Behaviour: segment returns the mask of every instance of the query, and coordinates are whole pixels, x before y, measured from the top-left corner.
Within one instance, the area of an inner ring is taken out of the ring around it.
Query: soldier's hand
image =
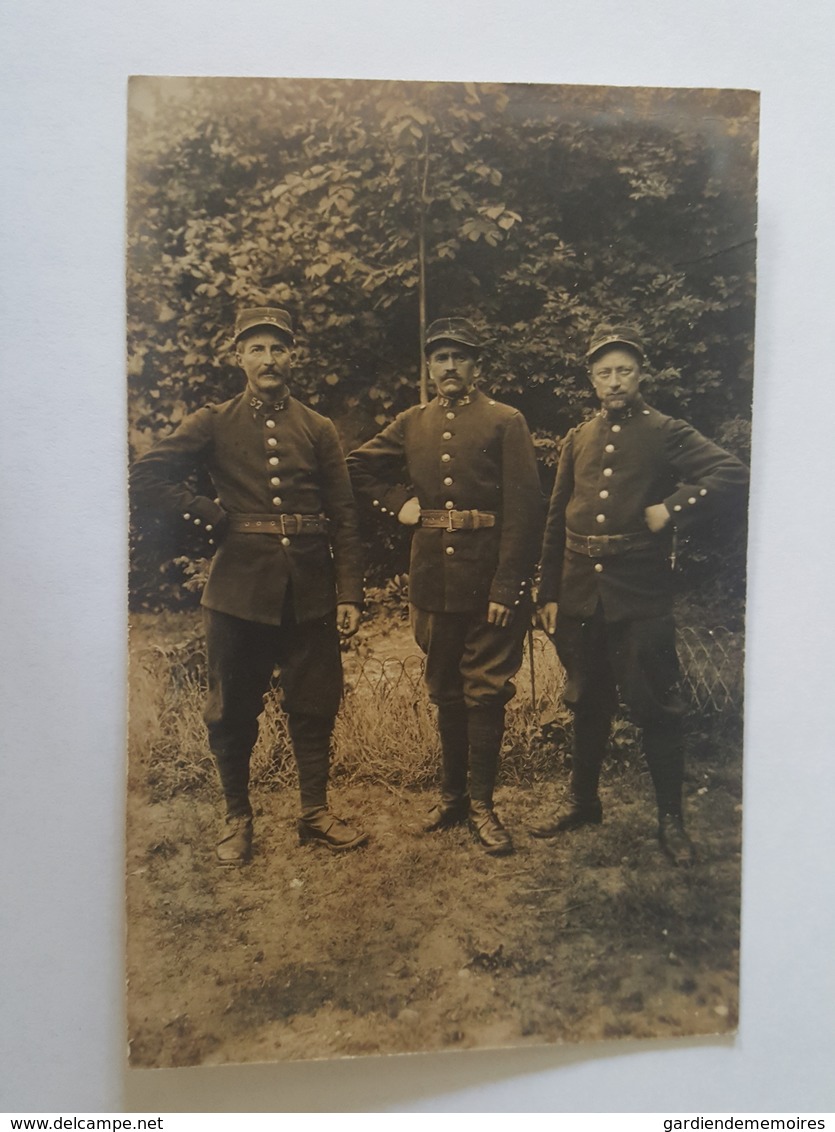
[[[669,511],[664,503],[648,506],[644,512],[645,521],[647,526],[652,533],[656,533],[662,530],[671,520],[671,516]]]
[[[513,613],[513,608],[492,601],[488,603],[487,622],[498,627],[507,627],[510,623]]]
[[[348,603],[339,603],[337,606],[337,626],[340,637],[347,639],[355,635],[359,628],[361,611],[359,605]]]
[[[556,628],[557,612],[558,606],[557,602],[547,602],[539,608],[538,613],[539,623],[548,635],[553,636]]]
[[[412,497],[404,503],[397,515],[398,520],[402,525],[413,526],[418,524],[420,520],[420,504],[417,497]]]

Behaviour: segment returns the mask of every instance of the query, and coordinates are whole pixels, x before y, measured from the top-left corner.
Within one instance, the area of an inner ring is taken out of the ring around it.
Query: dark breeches
[[[674,620],[669,616],[631,621],[605,622],[602,606],[598,605],[595,615],[586,619],[559,615],[554,640],[559,657],[566,671],[565,703],[575,711],[613,714],[618,706],[618,691],[634,721],[639,726],[681,717],[682,708],[676,689],[680,674],[676,645]]]
[[[491,625],[486,620],[486,609],[482,612],[451,613],[426,611],[411,606],[411,622],[416,641],[425,655],[425,679],[431,701],[437,705],[465,701],[469,707],[504,705],[515,695],[516,688],[512,681],[521,666],[524,638],[530,622],[530,604],[526,601],[517,607],[510,625],[504,629]]]
[[[675,627],[672,616],[606,623],[600,604],[592,617],[585,619],[559,615],[554,642],[567,675],[563,698],[575,716],[575,749],[571,788],[578,801],[587,802],[596,797],[599,774],[612,719],[621,697],[633,721],[642,728],[644,751],[656,791],[659,808],[666,813],[680,812],[683,774],[682,706],[677,689],[680,672],[675,641]]]
[[[504,731],[504,707],[516,692],[512,679],[521,666],[524,637],[530,622],[530,603],[526,601],[517,608],[509,627],[501,628],[487,624],[486,613],[452,613],[424,611],[411,606],[412,625],[416,641],[426,655],[425,678],[431,701],[437,705],[442,754],[442,792],[446,801],[459,801],[465,797],[469,772],[469,792],[473,800],[491,807]]]
[[[249,813],[248,789],[250,756],[258,734],[258,723],[275,666],[280,668],[281,704],[287,712],[299,773],[303,808],[324,804],[330,736],[342,693],[342,671],[335,612],[324,618],[297,623],[292,614],[292,599],[288,597],[280,627],[247,621],[209,609],[203,609],[208,661],[208,695],[204,716],[211,750],[216,759],[229,813]]]

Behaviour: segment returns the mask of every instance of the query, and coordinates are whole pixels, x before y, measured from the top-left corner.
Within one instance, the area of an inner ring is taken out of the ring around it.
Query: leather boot
[[[470,803],[469,824],[471,830],[488,855],[495,856],[505,856],[513,853],[514,849],[510,835],[496,814],[491,805],[474,800]]]
[[[569,832],[590,824],[601,824],[603,816],[602,805],[599,799],[589,803],[582,803],[572,800],[568,809],[557,817],[554,822],[536,826],[531,829],[532,836],[542,839],[554,838],[565,832]]]
[[[248,790],[249,784],[251,750],[233,750],[219,748],[212,751],[214,757],[225,801],[227,817],[252,816]]]
[[[680,816],[682,812],[682,798],[684,771],[684,748],[683,725],[680,717],[672,716],[644,724],[642,736],[644,752],[654,787],[659,815],[667,814]]]
[[[530,832],[534,837],[546,839],[592,824],[601,824],[603,815],[602,805],[598,794],[599,778],[611,725],[611,717],[605,713],[597,714],[584,712],[574,714],[574,738],[569,799],[569,808],[552,822],[534,827]]]
[[[438,725],[441,744],[442,766],[442,793],[440,803],[431,809],[423,831],[429,833],[459,825],[467,820],[469,809],[469,797],[467,793],[468,755],[469,750],[466,707],[462,700],[454,703],[438,705]]]
[[[471,706],[467,711],[467,721],[470,752],[470,769],[471,799],[469,815],[469,827],[488,854],[495,856],[506,855],[513,852],[512,840],[493,809],[493,795],[498,769],[500,752],[504,733],[504,706],[499,704]]]
[[[213,753],[226,805],[226,814],[216,848],[216,857],[218,864],[226,866],[239,866],[250,862],[252,850],[252,812],[248,794],[250,759],[251,752],[217,748]]]
[[[304,813],[298,822],[299,844],[320,843],[333,852],[341,852],[356,848],[366,843],[369,835],[353,827],[323,806]]]
[[[249,862],[251,858],[252,846],[252,816],[247,814],[226,816],[221,833],[216,849],[216,856],[219,864],[225,866],[240,866]]]
[[[288,715],[288,726],[298,773],[302,812],[311,811],[326,807],[330,756],[330,744],[334,721],[332,717],[293,712]]]
[[[333,725],[333,718],[295,712],[288,714],[288,723],[298,770],[302,813],[297,825],[300,844],[321,843],[334,853],[356,848],[367,841],[367,835],[335,815],[327,807],[327,790],[330,755],[330,744]]]
[[[684,748],[683,725],[680,715],[671,716],[649,722],[643,727],[643,747],[655,790],[659,818],[658,839],[662,851],[672,864],[686,868],[692,866],[696,859],[696,850],[684,827],[682,812],[682,800],[684,769]]]
[[[686,832],[681,814],[668,814],[659,814],[658,837],[661,849],[670,862],[678,867],[689,868],[696,862],[696,848]]]
[[[499,758],[504,732],[504,706],[492,704],[469,707],[467,711],[467,727],[470,755],[470,785],[473,802],[481,802],[492,807],[493,795],[498,770]]]

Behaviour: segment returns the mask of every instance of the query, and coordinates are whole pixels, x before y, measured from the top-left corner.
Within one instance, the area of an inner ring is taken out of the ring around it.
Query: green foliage
[[[230,331],[236,307],[272,303],[291,309],[299,329],[299,357],[292,384],[300,398],[334,418],[348,448],[369,435],[418,398],[421,248],[425,248],[427,318],[450,313],[471,316],[486,332],[485,387],[524,411],[537,436],[544,465],[553,462],[554,442],[592,406],[582,353],[592,328],[603,316],[634,320],[652,345],[646,395],[661,410],[685,417],[712,436],[729,420],[749,417],[753,342],[756,107],[753,94],[734,92],[268,79],[136,79],[131,87],[128,268],[128,356],[131,444],[136,455],[199,404],[235,395],[243,382],[231,352]]]

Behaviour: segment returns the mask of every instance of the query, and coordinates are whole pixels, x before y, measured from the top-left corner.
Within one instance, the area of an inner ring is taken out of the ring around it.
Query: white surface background
[[[751,0],[590,0],[575,2],[472,0],[268,2],[31,0],[4,6],[0,31],[0,145],[4,154],[0,199],[0,734],[2,738],[2,1005],[0,1009],[0,1109],[29,1111],[250,1110],[716,1111],[833,1109],[835,1036],[833,876],[833,547],[833,206],[833,8],[823,0],[770,3]],[[122,992],[123,683],[126,555],[123,330],[123,187],[126,78],[130,73],[366,77],[755,88],[763,91],[754,478],[751,543],[741,1030],[737,1040],[644,1043],[403,1057],[314,1064],[125,1073]]]

